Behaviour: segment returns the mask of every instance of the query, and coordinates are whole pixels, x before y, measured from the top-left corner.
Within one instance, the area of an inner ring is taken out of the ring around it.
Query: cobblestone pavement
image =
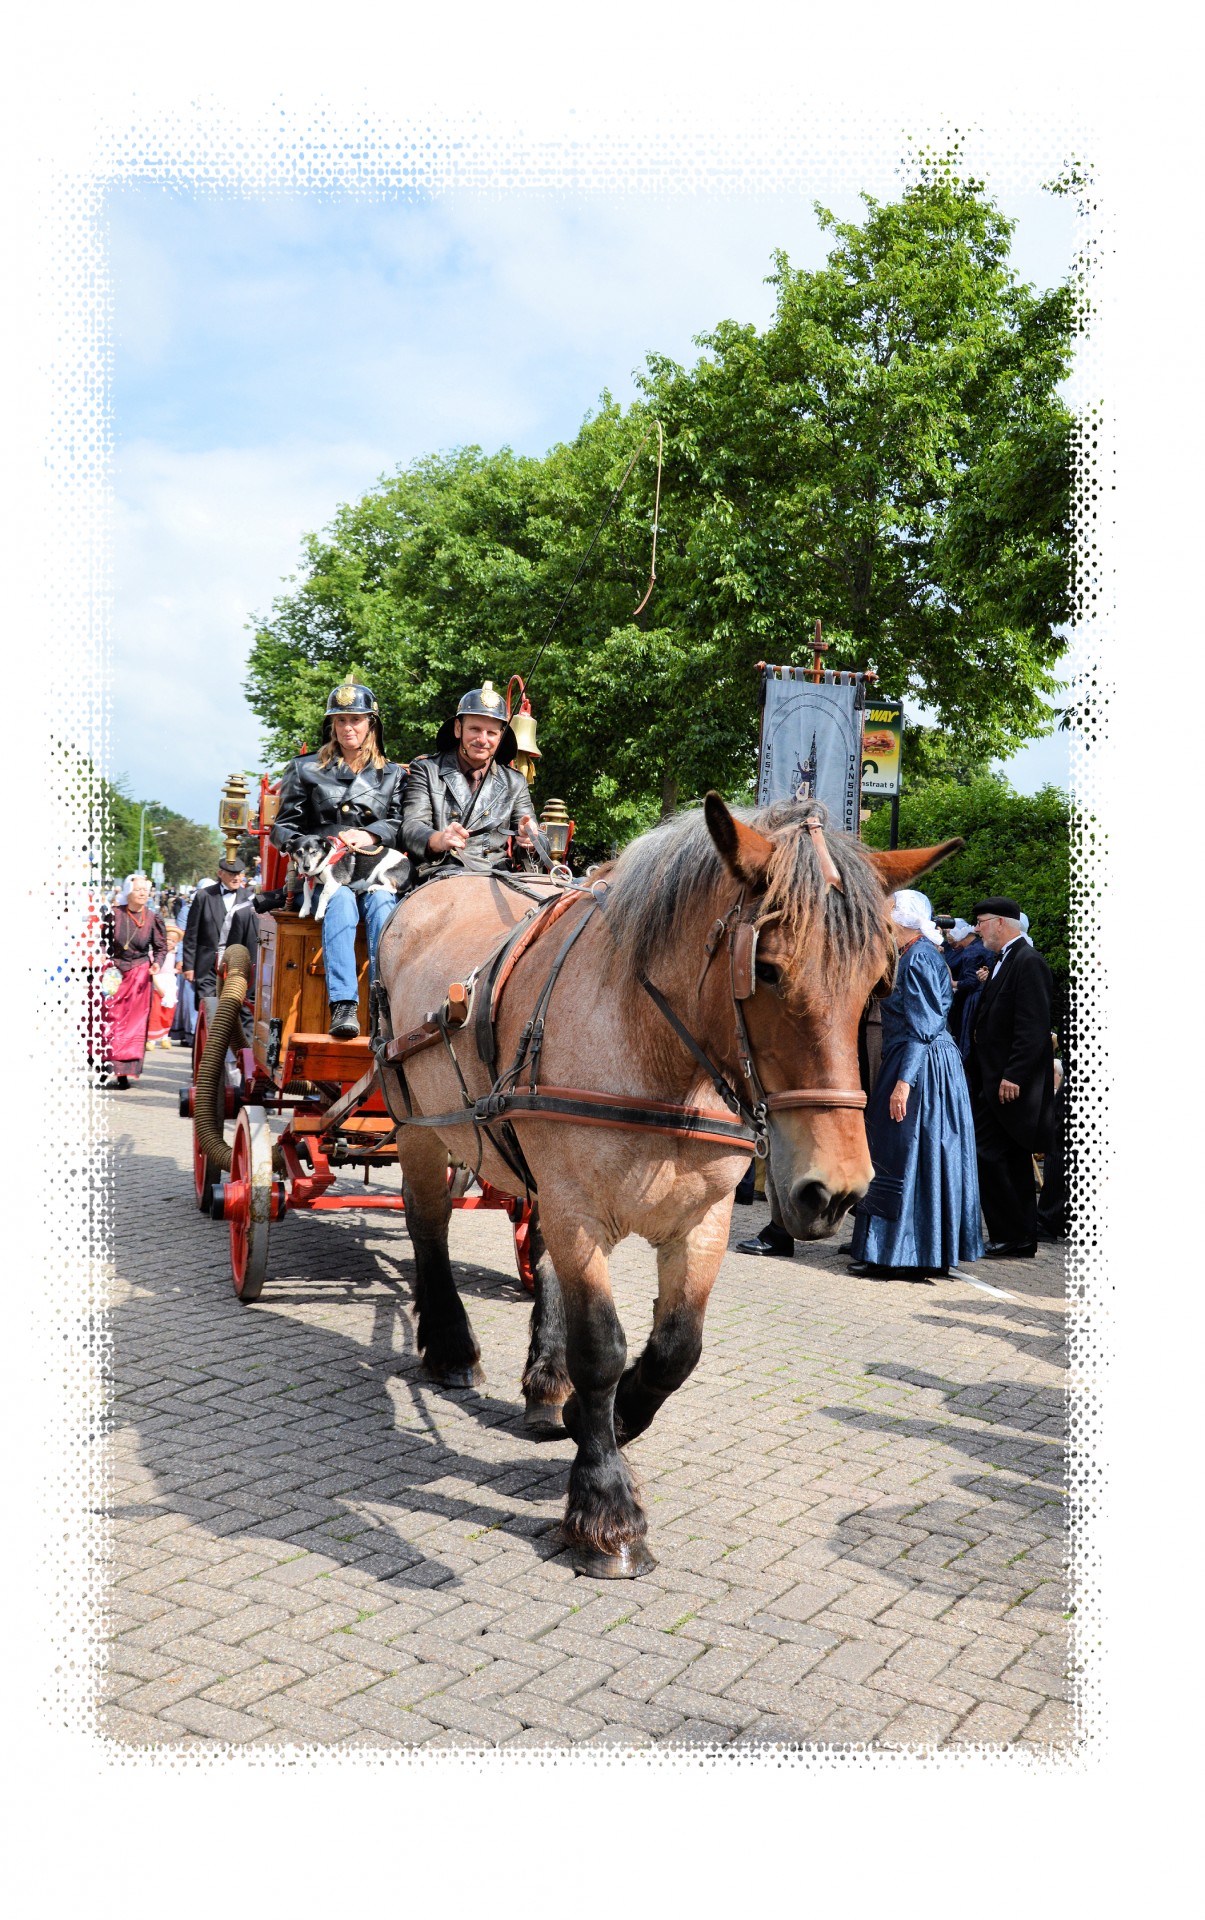
[[[529,1319],[503,1215],[457,1214],[451,1248],[489,1378],[478,1393],[438,1391],[420,1377],[409,1310],[410,1249],[401,1215],[292,1215],[273,1229],[267,1286],[257,1306],[242,1307],[230,1287],[226,1230],[194,1209],[188,1128],[175,1109],[188,1055],[152,1053],[140,1083],[108,1096],[116,1181],[116,1270],[112,1285],[111,1571],[101,1728],[120,1744],[328,1744],[338,1747],[870,1743],[876,1747],[991,1742],[1048,1751],[1075,1741],[1066,1624],[1062,1253],[1046,1246],[1033,1262],[983,1263],[978,1272],[1007,1298],[955,1278],[923,1285],[854,1280],[831,1242],[776,1261],[729,1253],[711,1299],[702,1364],[631,1451],[645,1488],[656,1571],[636,1583],[576,1579],[558,1542],[569,1444],[535,1445],[523,1435],[518,1387]],[[652,1250],[631,1240],[613,1258],[615,1293],[633,1351],[646,1335],[655,1283]],[[762,1202],[734,1211],[733,1240],[765,1222]]]

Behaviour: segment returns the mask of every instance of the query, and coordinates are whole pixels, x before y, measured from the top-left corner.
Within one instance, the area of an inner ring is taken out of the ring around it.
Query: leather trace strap
[[[606,881],[593,888],[574,885],[531,910],[505,935],[471,976],[471,1026],[479,1058],[493,1082],[487,1095],[471,1096],[453,1046],[446,1005],[421,1028],[375,1048],[389,1110],[397,1123],[439,1129],[468,1124],[485,1133],[531,1196],[537,1187],[513,1124],[516,1119],[558,1121],[695,1138],[767,1156],[770,1113],[793,1109],[865,1109],[867,1096],[861,1089],[801,1088],[766,1093],[756,1068],[742,1004],[755,990],[756,920],[743,920],[744,890],[708,932],[698,984],[700,992],[709,966],[726,938],[729,942],[730,986],[743,1088],[730,1080],[680,1018],[658,987],[642,972],[638,977],[642,988],[707,1077],[729,1114],[719,1114],[686,1104],[547,1085],[538,1079],[547,1011],[565,960],[593,917]],[[549,927],[574,905],[585,901],[585,910],[555,955],[521,1033],[513,1062],[497,1075],[496,1028],[502,994],[517,964]],[[403,1058],[441,1040],[451,1057],[465,1103],[453,1113],[414,1114],[402,1068]],[[407,1111],[399,1114],[389,1094],[386,1069],[392,1069],[400,1083]],[[527,1069],[527,1086],[517,1084]]]

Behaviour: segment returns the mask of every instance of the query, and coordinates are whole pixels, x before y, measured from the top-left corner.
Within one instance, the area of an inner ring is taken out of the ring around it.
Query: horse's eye
[[[755,972],[757,979],[771,986],[778,986],[780,979],[780,971],[778,967],[768,962],[758,960],[755,964]]]

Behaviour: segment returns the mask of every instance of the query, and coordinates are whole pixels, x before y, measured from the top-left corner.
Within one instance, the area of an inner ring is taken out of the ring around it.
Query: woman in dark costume
[[[152,974],[160,969],[169,950],[162,916],[149,904],[150,881],[138,874],[128,879],[122,895],[102,923],[109,964],[102,973],[104,1065],[121,1090],[142,1073],[153,995]]]
[[[948,1019],[949,1027],[964,1063],[969,1059],[975,1013],[983,983],[979,976],[981,969],[991,967],[994,960],[969,923],[959,917],[948,937],[950,944],[946,955],[952,978],[953,999]]]
[[[982,1245],[974,1127],[965,1070],[946,1023],[953,988],[927,897],[910,889],[893,894],[891,916],[900,956],[894,989],[882,1002],[882,1061],[866,1113],[867,1138],[876,1175],[856,1211],[852,1250],[860,1274],[913,1279],[944,1275],[951,1265],[980,1258]]]

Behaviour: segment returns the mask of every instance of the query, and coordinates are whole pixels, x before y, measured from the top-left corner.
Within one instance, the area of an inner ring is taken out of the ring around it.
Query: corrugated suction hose
[[[235,943],[226,949],[224,957],[224,977],[212,1025],[208,1028],[197,1076],[194,1104],[194,1129],[198,1149],[219,1171],[230,1172],[232,1157],[231,1147],[224,1138],[222,1120],[225,1107],[225,1058],[239,1024],[241,1010],[247,994],[251,970],[250,952],[243,946]],[[286,1170],[278,1147],[272,1147],[272,1169],[279,1174]]]

